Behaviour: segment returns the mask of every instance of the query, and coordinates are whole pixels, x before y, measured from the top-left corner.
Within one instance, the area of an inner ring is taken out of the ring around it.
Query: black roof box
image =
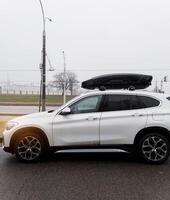
[[[137,74],[127,74],[124,73],[120,74],[111,74],[98,76],[82,82],[82,88],[89,89],[97,89],[95,88],[102,89],[127,89],[131,88],[138,89],[144,89],[150,86],[151,84],[152,78],[153,77],[149,75]]]

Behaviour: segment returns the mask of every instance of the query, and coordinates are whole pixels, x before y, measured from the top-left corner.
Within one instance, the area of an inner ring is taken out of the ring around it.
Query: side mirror
[[[68,107],[67,107],[63,109],[60,114],[62,115],[66,115],[71,113],[71,109]]]

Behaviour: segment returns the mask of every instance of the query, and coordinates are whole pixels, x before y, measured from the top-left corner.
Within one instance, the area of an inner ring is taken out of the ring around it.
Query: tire
[[[155,164],[161,164],[165,162],[168,158],[170,153],[170,143],[167,138],[163,135],[159,133],[149,133],[145,135],[144,135],[139,142],[139,148],[138,146],[139,153],[143,160],[148,163]]]
[[[20,161],[25,162],[34,162],[39,160],[46,151],[45,143],[43,139],[43,137],[36,133],[24,133],[20,135],[15,142],[14,147],[14,152],[16,156]]]

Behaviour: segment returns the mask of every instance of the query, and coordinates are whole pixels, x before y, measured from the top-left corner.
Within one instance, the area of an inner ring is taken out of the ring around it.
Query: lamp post
[[[63,90],[63,104],[67,103],[66,102],[66,64],[65,57],[65,53],[66,52],[62,51],[63,55],[64,67],[64,77]]]
[[[42,47],[42,62],[41,69],[42,67],[41,71],[42,87],[42,102],[41,100],[42,106],[42,111],[45,111],[46,109],[46,35],[45,22],[45,18],[44,9],[42,3],[42,1],[40,0],[39,1],[42,13],[43,25],[43,32],[42,37],[43,41],[41,42],[43,42]]]
[[[161,90],[160,88],[161,93],[164,93],[163,88],[163,84],[164,82],[168,82],[168,76],[164,76],[162,80],[161,78]]]

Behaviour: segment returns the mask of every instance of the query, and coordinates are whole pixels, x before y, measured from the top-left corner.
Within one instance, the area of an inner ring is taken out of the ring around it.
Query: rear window
[[[159,106],[160,103],[161,102],[151,97],[142,96],[138,96],[140,108],[147,108]]]
[[[167,98],[170,102],[170,97],[168,97]]]
[[[161,102],[151,97],[144,96],[130,95],[121,95],[115,94],[113,95],[106,95],[106,99],[105,102],[103,106],[103,111],[116,111],[127,110],[140,109],[154,107],[158,106],[160,103]],[[169,99],[170,101],[170,96]]]
[[[106,95],[106,101],[103,107],[103,111],[116,111],[125,110],[129,110],[131,109],[130,100],[130,96],[126,95],[119,95],[115,94],[113,95]]]

